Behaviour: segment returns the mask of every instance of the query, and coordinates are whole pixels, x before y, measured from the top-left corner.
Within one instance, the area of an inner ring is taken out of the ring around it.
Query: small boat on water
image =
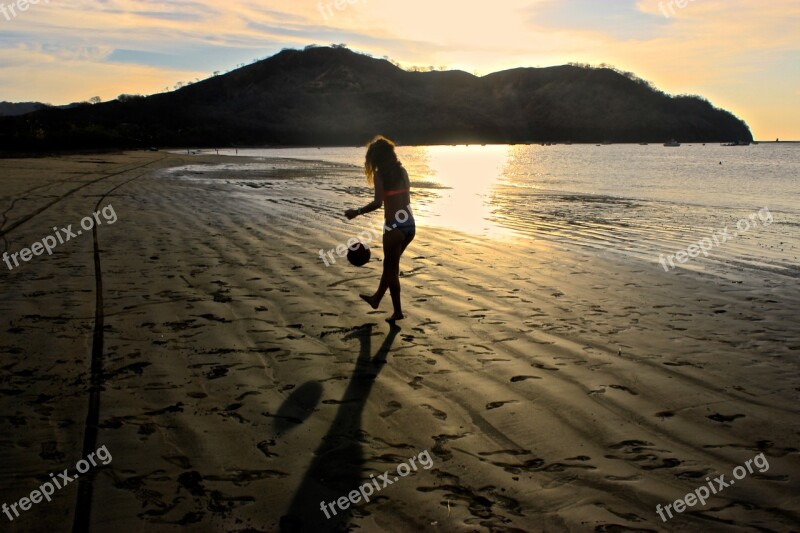
[[[640,142],[639,145],[642,146],[646,146],[650,144],[646,142],[645,142]]]
[[[664,144],[663,146],[668,147],[679,147],[682,145],[676,140],[674,139]]]

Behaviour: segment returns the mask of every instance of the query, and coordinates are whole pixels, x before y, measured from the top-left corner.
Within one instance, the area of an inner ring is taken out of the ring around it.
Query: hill
[[[0,116],[18,116],[27,114],[47,107],[47,105],[39,102],[25,102],[15,103],[4,101],[0,102]]]
[[[48,108],[19,117],[0,117],[0,142],[5,150],[35,150],[105,148],[140,148],[148,146],[203,147],[273,145],[360,145],[379,132],[404,144],[513,143],[553,141],[594,142],[661,142],[673,138],[686,142],[752,141],[751,131],[742,120],[698,97],[667,95],[632,75],[605,68],[570,66],[514,69],[479,77],[460,71],[409,72],[383,60],[356,53],[341,47],[315,47],[302,50],[286,50],[249,66],[169,92],[145,97],[124,97],[108,103],[78,105],[68,109]]]

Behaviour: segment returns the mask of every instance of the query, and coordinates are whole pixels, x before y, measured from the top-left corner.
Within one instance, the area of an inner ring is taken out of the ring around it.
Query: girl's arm
[[[383,203],[384,191],[383,180],[379,173],[375,175],[375,193],[373,201],[365,206],[358,209],[350,209],[345,212],[345,216],[349,219],[352,219],[360,215],[366,214],[381,208]]]

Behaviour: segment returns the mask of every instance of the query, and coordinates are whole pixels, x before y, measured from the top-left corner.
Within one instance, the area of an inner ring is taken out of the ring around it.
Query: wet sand
[[[322,264],[319,253],[378,223],[378,214],[359,225],[342,221],[339,208],[355,204],[361,182],[334,201],[312,190],[300,198],[281,193],[281,180],[312,179],[320,171],[349,171],[283,161],[272,171],[232,181],[232,171],[204,181],[175,178],[158,170],[179,165],[233,162],[223,157],[138,153],[1,161],[4,248],[12,253],[111,203],[119,220],[77,237],[9,272],[2,263],[0,309],[2,466],[0,502],[11,504],[103,444],[114,458],[27,511],[5,526],[14,531],[70,531],[76,515],[95,531],[333,531],[353,526],[365,531],[663,531],[791,531],[800,527],[800,381],[798,377],[800,288],[782,278],[750,276],[728,281],[692,271],[666,272],[651,265],[561,247],[545,240],[492,240],[421,226],[401,265],[406,319],[394,330],[383,321],[391,309],[388,294],[379,311],[371,311],[357,296],[376,287],[383,257],[379,247],[366,267]],[[319,502],[334,500],[427,449],[434,463],[384,488],[367,504],[359,503],[327,520]],[[754,457],[764,452],[770,469],[754,473],[666,523],[656,513],[656,506],[670,503]]]

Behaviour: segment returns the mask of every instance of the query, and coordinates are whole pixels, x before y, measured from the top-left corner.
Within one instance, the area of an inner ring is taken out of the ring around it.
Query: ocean
[[[520,243],[533,239],[558,247],[576,247],[599,254],[616,256],[671,271],[685,268],[731,278],[750,272],[795,278],[800,275],[800,144],[761,144],[744,147],[724,147],[717,144],[694,144],[671,148],[660,145],[495,145],[398,147],[398,154],[412,177],[413,209],[420,228],[429,225]],[[297,210],[323,205],[312,217],[335,216],[345,208],[367,204],[370,194],[363,177],[364,147],[350,148],[238,149],[238,155],[259,158],[259,162],[210,168],[187,166],[172,172],[196,178],[209,172],[244,171],[279,186],[268,186],[271,195],[277,195]],[[304,179],[287,180],[266,171],[305,167]],[[219,150],[219,155],[236,155],[235,150]],[[252,193],[263,192],[262,187],[251,187]],[[303,204],[303,197],[316,199]]]

